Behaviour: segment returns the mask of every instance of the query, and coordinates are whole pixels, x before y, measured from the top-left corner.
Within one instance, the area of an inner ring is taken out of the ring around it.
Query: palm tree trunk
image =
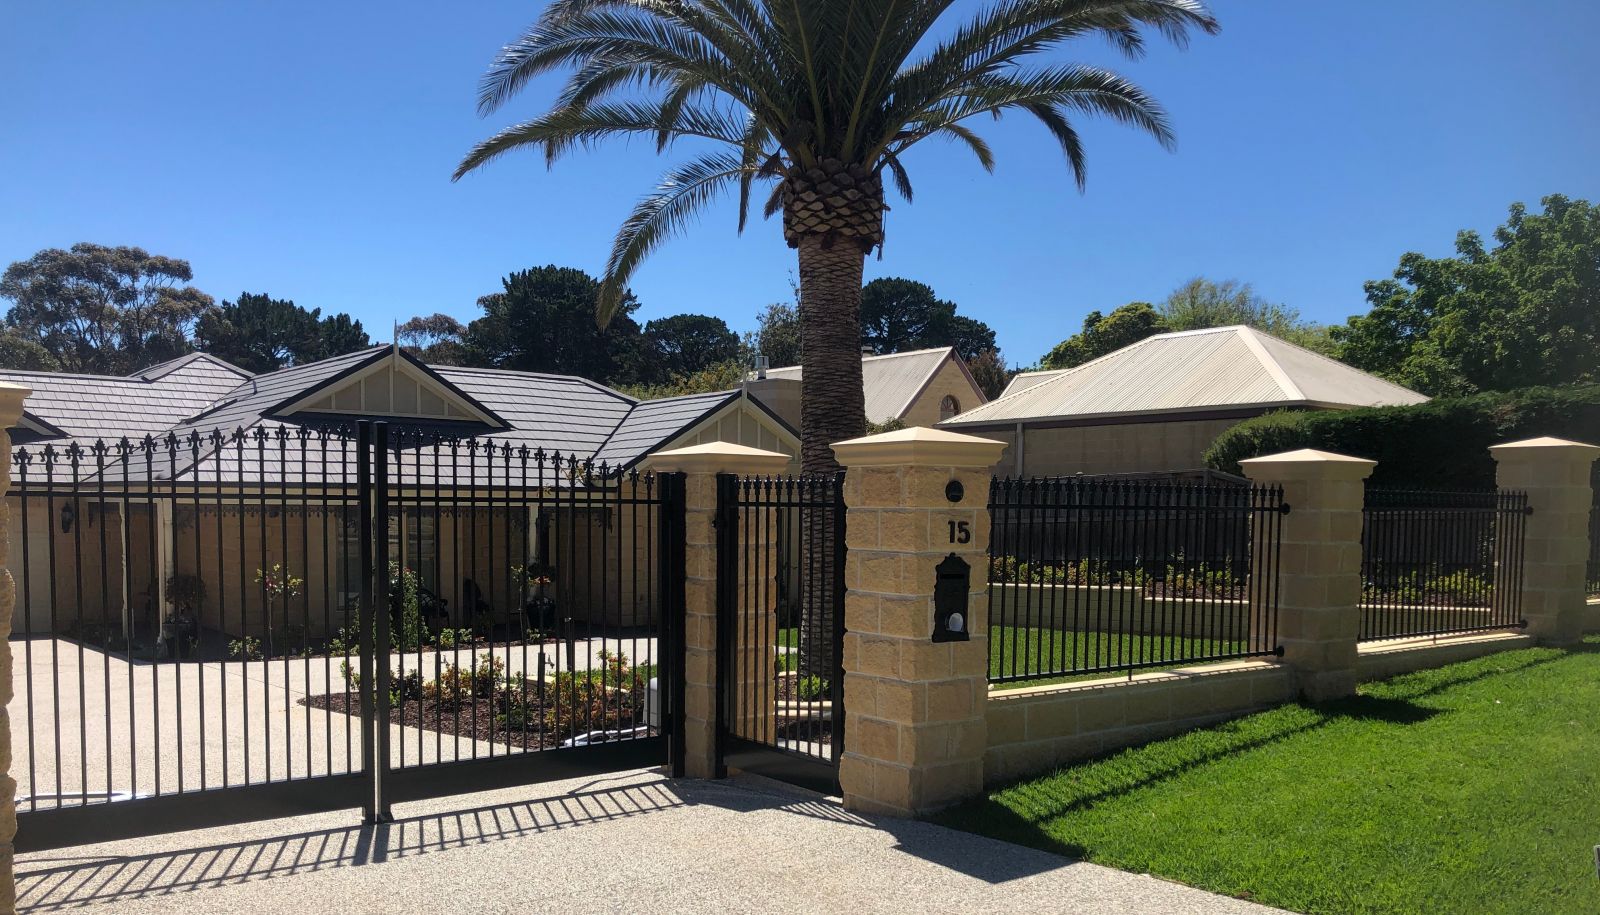
[[[830,445],[860,435],[866,430],[860,342],[860,299],[865,253],[853,240],[836,243],[828,236],[810,235],[798,239],[802,352],[802,465],[807,474],[832,474],[840,469]],[[835,614],[843,609],[835,606],[837,577],[844,571],[834,567],[837,509],[827,502],[811,507],[801,526],[801,564],[800,675],[833,678],[839,659],[834,657]]]

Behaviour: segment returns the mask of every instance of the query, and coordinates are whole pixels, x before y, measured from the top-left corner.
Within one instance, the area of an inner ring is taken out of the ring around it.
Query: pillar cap
[[[845,466],[938,466],[988,468],[998,462],[1007,445],[1003,442],[944,430],[922,427],[912,427],[833,443],[832,448],[839,462]]]
[[[1348,479],[1366,479],[1378,462],[1373,460],[1308,448],[1240,460],[1241,466],[1252,479],[1279,479],[1295,476],[1309,476]]]
[[[643,463],[647,469],[662,472],[764,474],[782,473],[793,459],[788,455],[733,443],[718,441],[658,452],[648,456]]]
[[[24,399],[31,394],[33,390],[28,386],[5,382],[0,382],[0,430],[8,429],[16,425],[21,419],[24,409]]]
[[[1547,436],[1543,436],[1489,446],[1489,450],[1495,461],[1545,459],[1593,461],[1600,457],[1600,447],[1580,442]]]

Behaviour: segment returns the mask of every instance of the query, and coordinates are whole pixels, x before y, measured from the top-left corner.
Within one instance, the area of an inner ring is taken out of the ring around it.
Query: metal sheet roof
[[[866,415],[869,422],[880,423],[902,417],[946,361],[957,358],[953,346],[874,356],[863,356],[862,363]],[[801,366],[791,366],[768,370],[768,377],[801,380]]]
[[[1308,406],[1334,408],[1412,404],[1427,400],[1426,396],[1248,327],[1233,326],[1156,335],[1072,369],[1036,374],[1023,385],[1013,384],[1002,397],[941,423],[950,426],[976,426],[1034,420],[1188,413],[1233,408]]]

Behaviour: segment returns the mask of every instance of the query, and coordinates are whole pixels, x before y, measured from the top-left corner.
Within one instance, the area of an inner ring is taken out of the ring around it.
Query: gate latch
[[[932,639],[934,643],[970,640],[968,606],[970,590],[970,567],[968,563],[952,552],[936,566],[936,580],[934,594],[934,624]]]

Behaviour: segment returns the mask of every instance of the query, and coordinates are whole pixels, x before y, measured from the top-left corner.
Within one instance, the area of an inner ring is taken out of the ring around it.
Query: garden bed
[[[391,708],[391,722],[396,725],[441,733],[447,737],[492,742],[529,750],[554,749],[576,737],[596,731],[625,731],[646,725],[641,695],[636,702],[623,701],[619,711],[615,697],[610,703],[612,714],[586,716],[580,706],[569,705],[559,724],[549,727],[545,725],[546,716],[554,714],[554,704],[530,685],[526,705],[518,702],[517,709],[526,709],[526,715],[503,712],[504,702],[499,698],[479,698],[458,702],[443,702],[427,699],[408,699]],[[349,691],[308,697],[301,704],[320,709],[356,716],[360,715],[360,695]],[[570,713],[573,707],[579,708],[575,721]]]

